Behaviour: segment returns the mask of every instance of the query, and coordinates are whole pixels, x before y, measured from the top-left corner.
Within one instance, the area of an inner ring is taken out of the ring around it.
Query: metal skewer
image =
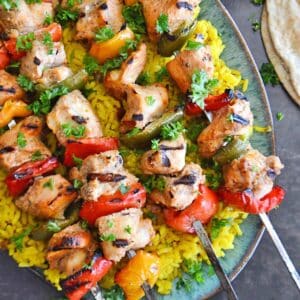
[[[295,266],[289,256],[277,233],[274,228],[271,222],[271,221],[266,213],[260,213],[259,215],[261,220],[265,226],[270,236],[280,255],[287,268],[297,287],[300,292],[300,277],[298,272],[297,271]]]
[[[200,221],[194,221],[193,226],[197,234],[197,235],[202,243],[205,250],[209,259],[213,266],[223,288],[226,292],[229,300],[238,300],[238,297],[230,281],[230,280],[223,269],[214,251],[211,243],[206,231]]]

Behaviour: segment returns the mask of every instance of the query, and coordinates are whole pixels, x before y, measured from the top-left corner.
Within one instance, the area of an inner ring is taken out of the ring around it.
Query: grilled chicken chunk
[[[95,33],[97,29],[106,25],[111,27],[115,33],[119,32],[122,26],[125,22],[122,15],[123,1],[119,0],[105,0],[107,1],[99,0],[85,0],[81,1],[77,1],[72,8],[78,10],[81,16],[78,21],[76,25],[77,34],[76,35],[76,39],[92,39],[95,37]],[[68,0],[62,0],[62,7],[68,7]]]
[[[89,263],[95,250],[96,246],[95,242],[93,240],[92,235],[89,231],[82,229],[78,223],[71,226],[67,227],[61,231],[53,235],[49,242],[48,247],[47,260],[51,269],[57,269],[62,272],[68,275],[71,275],[82,269],[85,264]]]
[[[134,128],[134,127],[142,129],[148,124],[154,120],[162,115],[168,104],[168,94],[166,88],[159,84],[154,84],[150,86],[140,86],[136,84],[129,84],[127,92],[127,110],[122,120],[120,128],[121,132],[126,132]]]
[[[36,178],[33,184],[24,195],[16,199],[15,204],[21,209],[41,219],[60,218],[64,218],[63,214],[65,209],[71,202],[77,198],[77,193],[72,184],[65,179],[65,178],[58,174],[40,178]]]
[[[31,50],[27,52],[26,56],[22,58],[21,63],[20,73],[26,76],[32,80],[32,81],[36,81],[42,77],[45,70],[51,68],[57,67],[61,65],[66,64],[66,56],[62,42],[57,42],[53,43],[53,48],[50,55],[49,52],[49,47],[39,40],[33,41],[33,46]]]
[[[141,165],[142,169],[145,174],[172,174],[180,171],[184,168],[185,164],[186,146],[186,142],[182,134],[175,140],[164,140],[160,142],[158,146],[158,150],[151,150],[146,152],[142,157],[141,161]]]
[[[45,158],[50,157],[51,153],[44,144],[40,141],[40,137],[42,129],[42,122],[38,117],[34,116],[30,116],[18,123],[17,125],[0,136],[0,165],[6,169],[9,170],[21,165],[24,163],[32,160],[32,156],[36,151],[40,151],[41,155]]]
[[[121,100],[125,98],[126,96],[127,85],[131,83],[135,83],[138,77],[143,70],[145,66],[146,62],[146,44],[142,43],[136,51],[132,52],[126,61],[122,63],[120,70],[114,70],[108,73],[104,81],[104,85],[108,93],[117,99]]]
[[[17,82],[16,77],[10,74],[3,70],[0,70],[0,105],[2,105],[8,100],[13,100],[22,99],[25,95],[24,91],[22,89]]]
[[[208,158],[214,155],[224,142],[224,139],[229,136],[239,136],[248,135],[251,131],[253,123],[253,115],[250,109],[250,105],[248,101],[238,99],[234,99],[230,104],[224,107],[217,111],[210,125],[204,129],[201,133],[198,138],[198,142],[200,154],[203,157]]]
[[[165,206],[174,208],[178,210],[182,210],[189,206],[193,202],[197,196],[199,191],[199,184],[203,184],[205,181],[205,177],[202,172],[202,168],[198,165],[193,163],[188,163],[184,168],[176,177],[172,176],[168,177],[163,175],[165,182],[165,188],[163,192],[156,190],[152,191],[150,197],[154,202],[163,204]]]
[[[118,262],[125,256],[127,251],[133,249],[137,249],[145,247],[151,240],[154,235],[154,230],[150,219],[142,219],[142,210],[135,208],[131,208],[110,215],[98,218],[96,222],[96,226],[99,231],[100,237],[102,240],[101,244],[105,258]],[[108,241],[108,237],[110,237],[112,241]]]
[[[72,134],[72,132],[68,132],[65,128],[67,126],[71,128],[82,128],[82,132],[77,135],[77,138],[94,138],[102,136],[102,132],[101,125],[90,104],[88,100],[83,96],[79,90],[75,90],[70,93],[59,98],[56,104],[52,110],[47,116],[47,124],[49,128],[53,131],[61,145],[66,145],[67,141],[77,139]]]
[[[38,80],[38,83],[40,83],[48,87],[50,87],[53,85],[58,83],[71,76],[73,74],[72,73],[71,69],[66,66],[62,65],[63,66],[53,67],[55,68],[46,69],[43,73],[43,77]]]
[[[82,197],[86,200],[94,201],[98,199],[101,195],[108,195],[113,194],[119,189],[121,185],[129,186],[138,181],[136,177],[128,172],[123,166],[123,160],[121,156],[117,150],[113,150],[111,151],[107,151],[96,155],[92,155],[86,158],[83,162],[82,166],[80,170],[80,175],[83,180],[84,184],[81,189],[81,193]]]
[[[162,14],[167,15],[168,17],[168,22],[169,34],[171,35],[187,26],[191,24],[195,17],[195,8],[200,4],[201,0],[188,0],[184,1],[176,0],[168,0],[164,1],[156,0],[140,0],[143,6],[143,12],[146,21],[147,31],[151,41],[156,42],[159,40],[160,35],[156,29],[157,21]]]
[[[273,187],[273,182],[276,176],[280,174],[284,166],[280,160],[278,156],[273,156],[266,157],[257,150],[251,149],[238,159],[233,160],[230,164],[224,167],[224,173],[225,187],[229,190],[233,192],[242,192],[246,190],[251,190],[253,194],[256,199],[260,199],[271,191]]]
[[[4,31],[9,38],[15,38],[21,34],[26,34],[30,32],[33,32],[42,27],[46,16],[48,15],[52,18],[54,14],[52,2],[44,2],[33,4],[27,4],[25,0],[18,0],[17,3],[17,7],[9,10],[7,10],[0,6],[0,31]]]
[[[201,48],[197,50],[185,50],[180,52],[174,59],[167,63],[167,69],[170,75],[175,82],[183,93],[187,93],[190,88],[192,80],[193,73],[197,70],[202,70],[207,73],[209,78],[212,78],[214,71],[214,67],[211,54],[210,48],[207,46]]]

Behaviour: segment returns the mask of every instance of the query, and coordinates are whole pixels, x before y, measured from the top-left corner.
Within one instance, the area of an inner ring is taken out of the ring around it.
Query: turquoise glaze
[[[216,0],[203,0],[201,4],[201,19],[209,20],[218,30],[226,47],[222,55],[223,60],[232,68],[239,70],[244,78],[249,79],[249,87],[246,95],[250,101],[252,110],[255,116],[254,123],[256,125],[263,126],[272,125],[272,119],[265,89],[254,61],[246,44],[238,29],[226,10],[220,2]],[[263,227],[258,216],[250,215],[241,226],[243,235],[235,239],[235,248],[226,252],[226,256],[220,260],[223,267],[231,278],[235,278],[249,260],[258,244],[263,233]],[[188,293],[184,289],[176,290],[176,280],[173,284],[173,289],[171,294],[167,296],[158,295],[156,299],[173,300],[192,300],[205,299],[210,297],[220,289],[220,283],[215,275],[209,276],[205,273],[204,284],[199,284],[193,283],[192,290]],[[255,132],[251,140],[253,147],[258,149],[266,155],[274,153],[274,133],[262,134]],[[93,299],[92,295],[87,295],[84,299]]]

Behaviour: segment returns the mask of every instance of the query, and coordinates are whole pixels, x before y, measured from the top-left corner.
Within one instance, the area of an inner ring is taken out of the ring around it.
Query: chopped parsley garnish
[[[177,139],[180,134],[185,131],[183,124],[179,121],[175,122],[173,122],[168,124],[164,124],[161,129],[161,135],[163,139],[169,140],[173,140]]]
[[[151,193],[152,191],[156,189],[162,192],[165,188],[166,183],[164,178],[161,176],[149,175],[151,176],[146,176],[141,179],[141,180],[143,184],[146,189],[147,193]]]
[[[193,278],[196,282],[201,283],[205,282],[204,281],[202,266],[202,263],[197,261],[189,260],[191,259],[187,259],[185,260],[184,261],[184,271]]]
[[[74,179],[73,181],[73,185],[75,189],[79,189],[83,186],[83,182],[82,181],[78,179]]]
[[[67,4],[69,8],[71,8],[76,4],[81,4],[82,2],[82,0],[67,0]]]
[[[151,149],[156,151],[159,150],[159,144],[160,140],[158,139],[152,139],[151,142]]]
[[[26,147],[27,143],[27,141],[26,141],[24,133],[20,132],[18,132],[17,137],[17,143],[19,147],[20,148],[22,148]]]
[[[156,81],[159,82],[160,82],[165,78],[169,76],[168,72],[166,68],[167,67],[160,67],[162,68],[155,73]]]
[[[188,124],[187,126],[186,135],[192,142],[196,142],[199,135],[204,129],[207,125],[207,121],[202,119],[197,118],[193,118]]]
[[[251,25],[252,26],[252,30],[256,32],[257,31],[261,29],[261,23],[259,21],[255,20],[254,20]]]
[[[66,123],[61,125],[62,129],[63,132],[66,137],[70,137],[72,136],[76,138],[80,138],[84,136],[86,128],[84,125],[78,125],[74,126],[70,123]]]
[[[107,225],[110,229],[111,228],[114,226],[114,222],[111,220],[107,220]]]
[[[119,189],[121,193],[121,194],[125,195],[124,194],[128,193],[128,192],[130,189],[130,187],[125,185],[125,184],[122,183],[119,188]]]
[[[35,87],[33,82],[27,77],[24,75],[20,75],[22,74],[18,75],[17,80],[18,83],[22,89],[28,92],[30,92],[34,91]]]
[[[47,224],[47,230],[50,232],[55,232],[55,233],[60,231],[61,229],[61,227],[55,222],[57,221],[49,220]]]
[[[80,223],[79,224],[82,229],[86,230],[88,227],[88,222],[85,220],[80,220]]]
[[[183,289],[187,291],[188,292],[190,292],[192,289],[191,280],[188,279],[182,276],[183,277],[180,277],[176,283],[176,289],[179,290]]]
[[[48,181],[43,184],[44,189],[45,188],[49,188],[47,189],[53,190],[54,188],[54,179],[52,178],[51,177]]]
[[[108,290],[102,288],[103,294],[104,299],[109,300],[121,300],[125,299],[125,297],[122,289],[117,285]]]
[[[33,45],[33,41],[35,40],[35,36],[33,32],[30,32],[30,33],[23,35],[18,36],[16,43],[16,49],[19,51],[28,51],[32,49]]]
[[[146,28],[144,16],[142,10],[142,6],[140,3],[136,3],[136,4],[128,6],[124,6],[122,13],[125,20],[128,25],[134,33],[139,34],[145,34],[146,32]]]
[[[49,25],[53,23],[53,19],[52,16],[47,13],[46,12],[45,20],[44,18],[43,25]]]
[[[130,137],[134,136],[140,132],[143,131],[139,128],[136,127],[134,128],[126,134],[128,135],[126,136]]]
[[[49,32],[45,32],[43,36],[43,38],[42,43],[46,46],[48,50],[48,54],[50,55],[54,53],[53,52],[54,44],[50,33]]]
[[[100,66],[95,58],[87,54],[87,55],[84,56],[83,61],[83,62],[85,69],[89,75],[93,75],[95,72],[100,70]]]
[[[156,99],[152,96],[147,96],[146,98],[146,102],[148,106],[151,106],[155,103]]]
[[[82,159],[77,157],[74,155],[72,156],[73,160],[73,161],[78,168],[81,168],[83,161]]]
[[[189,99],[194,103],[195,103],[202,109],[204,109],[204,102],[205,98],[209,95],[218,84],[218,80],[216,79],[210,79],[205,71],[202,71],[196,70],[193,75],[192,77],[191,90],[189,95]]]
[[[60,6],[59,5],[56,9],[56,14],[54,20],[55,22],[59,23],[64,27],[66,26],[68,22],[72,21],[73,22],[77,21],[79,15],[78,11],[74,11],[69,9],[65,9]]]
[[[108,40],[114,37],[114,35],[115,35],[113,30],[110,26],[106,26],[97,30],[95,36],[95,40],[98,42],[103,42]]]
[[[112,242],[116,240],[116,236],[113,234],[102,234],[100,237],[100,239],[101,241]]]
[[[186,48],[184,49],[189,50],[197,50],[204,46],[203,43],[195,41],[196,40],[188,40],[187,43]]]
[[[40,150],[37,150],[32,154],[31,159],[33,161],[38,161],[43,159],[43,155]]]
[[[30,227],[28,228],[21,233],[12,237],[10,240],[15,244],[17,250],[21,251],[23,248],[24,238],[30,234],[32,230],[32,227]]]
[[[18,1],[8,0],[0,0],[0,7],[3,7],[4,10],[8,11],[10,10],[18,7]]]
[[[222,169],[220,165],[216,162],[214,160],[208,159],[204,159],[202,160],[201,161],[201,167],[206,170],[204,170],[207,185],[211,188],[215,190],[221,185],[223,178],[222,173]]]
[[[128,233],[129,234],[131,234],[132,230],[132,229],[128,224],[124,229],[124,231]]]
[[[152,219],[150,220],[156,220],[157,219],[157,215],[152,212],[153,211],[149,211],[144,214],[145,216],[145,217]]]
[[[222,228],[227,226],[231,225],[232,221],[232,219],[223,219],[213,218],[211,225],[211,231],[210,235],[212,240],[216,239],[219,235]]]
[[[148,72],[142,72],[139,76],[136,81],[137,84],[145,86],[146,85],[150,84],[151,82],[151,78]]]
[[[169,16],[165,14],[161,14],[158,18],[156,24],[156,31],[160,34],[164,33],[165,32],[167,33],[169,31],[169,27],[168,22],[169,22],[168,17]]]
[[[31,4],[42,3],[42,0],[26,0],[24,1],[28,4]]]
[[[62,86],[57,86],[51,89],[42,92],[38,100],[36,100],[32,103],[29,105],[29,109],[31,109],[35,115],[46,114],[50,112],[52,105],[51,100],[52,100],[60,96],[67,95],[65,94],[69,93],[69,89],[67,87],[60,85]]]
[[[275,71],[274,66],[270,63],[263,63],[260,69],[260,72],[263,80],[265,84],[270,84],[273,86],[278,85],[280,82],[278,77]]]
[[[252,0],[251,2],[256,5],[261,5],[265,3],[265,0]]]
[[[196,144],[192,143],[188,143],[187,146],[187,154],[193,153],[197,152],[198,148]]]
[[[276,117],[277,120],[279,121],[283,120],[284,116],[285,115],[281,112],[277,112]]]

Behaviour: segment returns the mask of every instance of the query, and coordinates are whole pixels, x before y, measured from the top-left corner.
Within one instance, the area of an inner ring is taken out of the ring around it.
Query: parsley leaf
[[[74,179],[73,184],[73,185],[75,189],[79,189],[83,186],[83,182],[82,181],[78,179]]]
[[[123,291],[118,285],[116,285],[109,290],[103,289],[103,293],[104,299],[109,300],[121,300],[125,299]]]
[[[57,222],[53,220],[49,220],[47,224],[47,230],[50,232],[55,232],[55,233],[60,231],[61,229],[61,227],[56,223]]]
[[[153,150],[157,150],[155,151],[159,150],[159,141],[160,143],[159,139],[152,139],[151,142],[151,149]]]
[[[203,43],[192,40],[188,40],[187,44],[185,49],[188,50],[197,50],[204,46]]]
[[[20,74],[19,76],[18,74],[17,81],[21,88],[28,92],[30,92],[34,91],[35,87],[33,82],[27,77],[23,75]]]
[[[40,150],[37,150],[32,154],[31,159],[33,161],[38,161],[43,159],[43,155]]]
[[[263,63],[260,69],[260,72],[263,80],[265,84],[270,84],[273,86],[278,85],[280,82],[278,77],[275,71],[274,66],[270,63]]]
[[[43,22],[43,25],[51,25],[49,24],[53,23],[53,18],[47,13],[46,12],[45,18]]]
[[[284,116],[285,115],[281,112],[278,112],[276,115],[276,119],[279,121],[283,120]]]
[[[261,5],[265,3],[265,0],[252,0],[251,2],[255,5]]]
[[[20,132],[18,132],[17,139],[17,143],[19,147],[19,148],[23,148],[26,147],[27,143],[27,141],[26,141],[24,133]]]
[[[164,178],[161,176],[149,175],[151,176],[146,176],[141,178],[142,183],[144,186],[147,192],[147,193],[151,193],[152,191],[156,189],[162,192],[165,188],[166,183]]]
[[[82,166],[83,160],[82,159],[77,157],[74,155],[71,157],[73,158],[73,162],[75,163],[78,168],[80,168]]]
[[[252,30],[255,32],[261,29],[261,23],[258,21],[256,20],[252,22],[251,27],[252,25]]]
[[[128,233],[129,234],[131,234],[132,230],[132,229],[128,224],[124,229],[124,231]]]
[[[63,132],[66,137],[70,137],[72,136],[76,138],[80,138],[84,136],[86,128],[84,125],[71,126],[73,125],[70,123],[64,123],[66,124],[62,124],[61,127]]]
[[[144,86],[149,84],[151,83],[151,79],[149,73],[147,72],[142,72],[139,76],[136,81],[137,84],[142,85]]]
[[[80,223],[79,224],[82,229],[86,230],[88,227],[88,222],[85,220],[80,220]]]
[[[177,139],[180,134],[181,133],[185,130],[183,124],[179,121],[175,122],[173,122],[168,124],[164,124],[161,129],[161,135],[163,139],[169,140],[173,140]]]
[[[28,51],[32,49],[33,45],[34,44],[32,44],[35,39],[35,36],[33,32],[30,32],[30,33],[23,35],[18,36],[16,43],[16,49],[19,51]]]
[[[113,234],[103,234],[100,236],[100,240],[103,241],[112,242],[116,240],[116,236]]]
[[[180,277],[176,283],[176,289],[178,290],[183,289],[187,291],[188,292],[190,292],[192,289],[191,281],[188,279],[182,276],[183,277]]]
[[[60,23],[64,28],[67,24],[67,23],[71,21],[74,22],[79,18],[79,12],[74,10],[74,11],[69,9],[65,9],[60,6],[58,6],[56,10],[56,14],[54,20],[54,21]]]
[[[114,226],[114,222],[111,220],[107,220],[107,225],[110,229],[111,228]]]
[[[156,99],[152,96],[147,96],[146,98],[146,102],[148,106],[151,106],[155,103]]]
[[[195,281],[199,283],[203,283],[204,281],[202,266],[202,263],[197,261],[194,261],[190,259],[186,259],[185,261],[184,259],[184,269],[186,273],[192,277]]]
[[[48,181],[43,184],[44,189],[45,188],[49,188],[47,189],[53,190],[54,188],[54,179],[52,178],[51,177]]]
[[[157,82],[161,82],[164,78],[169,76],[168,72],[166,68],[167,67],[160,67],[162,68],[155,73],[156,79]]]
[[[4,10],[8,11],[10,10],[18,7],[18,1],[8,0],[0,0],[0,7],[3,7]]]
[[[42,42],[48,49],[48,53],[49,55],[53,54],[53,52],[54,44],[50,33],[49,32],[45,32],[43,36],[43,38]]]
[[[128,25],[134,33],[139,34],[145,34],[146,32],[146,28],[144,16],[142,12],[142,6],[140,3],[136,3],[136,4],[128,6],[124,6],[122,13],[125,20]]]
[[[95,35],[95,40],[98,42],[103,42],[108,40],[114,37],[114,35],[115,35],[113,30],[110,26],[106,26],[97,30],[96,34]]]
[[[212,221],[211,230],[210,235],[212,240],[216,239],[219,235],[221,230],[223,227],[231,225],[232,221],[232,219],[223,219],[213,218]]]
[[[28,228],[18,235],[13,236],[10,240],[15,244],[17,250],[21,251],[23,248],[23,246],[24,238],[30,234],[32,230],[32,227],[30,227]]]
[[[119,189],[121,193],[121,194],[125,195],[124,194],[128,193],[128,192],[130,189],[130,187],[125,185],[122,183],[119,188]]]
[[[165,32],[167,33],[169,30],[168,19],[168,15],[164,14],[161,14],[158,18],[156,24],[156,31],[161,34]]]
[[[100,67],[96,59],[88,54],[84,56],[83,61],[83,62],[85,69],[89,75],[93,75],[95,72],[100,70]]]
[[[201,71],[197,70],[193,74],[192,78],[191,89],[189,96],[189,98],[192,102],[197,104],[200,108],[204,109],[204,101],[205,99],[209,94],[218,84],[218,80],[216,79],[209,79],[209,78],[206,72],[202,70]]]

